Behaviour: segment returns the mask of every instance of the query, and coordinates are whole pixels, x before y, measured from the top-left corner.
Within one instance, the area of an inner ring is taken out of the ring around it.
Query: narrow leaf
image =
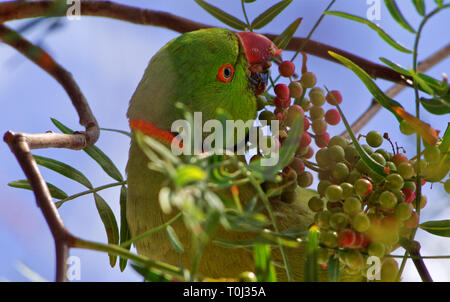
[[[108,242],[108,244],[113,244],[117,245],[119,242],[119,232],[116,220],[114,214],[109,206],[106,202],[101,196],[96,193],[94,193],[95,204],[106,231]],[[117,256],[113,254],[109,254],[110,263],[111,267],[115,266],[117,260]]]
[[[303,119],[300,115],[294,119],[294,120],[288,135],[283,144],[279,152],[279,156],[278,160],[274,165],[270,166],[262,166],[261,162],[262,159],[257,160],[249,164],[249,168],[258,178],[268,180],[273,180],[275,174],[289,164],[293,157],[298,147],[299,142],[298,138],[302,136],[303,132]]]
[[[335,257],[330,257],[327,263],[328,273],[328,277],[330,282],[339,282],[339,272],[340,274],[339,267],[339,259]]]
[[[225,24],[235,29],[242,30],[246,30],[247,26],[244,22],[216,7],[202,0],[193,0],[210,14]]]
[[[251,25],[252,29],[259,29],[267,25],[286,8],[292,1],[293,0],[283,0],[276,4],[271,7],[262,13],[252,21]]]
[[[176,234],[175,230],[170,226],[170,225],[166,227],[166,232],[168,236],[169,241],[176,252],[180,253],[184,253],[184,248],[181,242]]]
[[[274,44],[280,49],[285,49],[288,45],[298,28],[302,21],[302,18],[298,18],[292,23],[278,36],[274,39]]]
[[[425,109],[431,113],[438,115],[442,115],[450,113],[450,95],[447,95],[447,96],[431,98],[432,99],[424,98],[420,98],[420,101]]]
[[[364,24],[368,26],[372,29],[376,31],[380,37],[390,45],[396,49],[402,52],[407,53],[412,53],[412,51],[406,48],[399,43],[397,42],[384,31],[376,24],[371,22],[366,19],[357,16],[342,12],[334,11],[328,11],[323,13],[338,16],[344,18]]]
[[[381,61],[387,65],[388,66],[395,71],[399,72],[400,73],[407,76],[411,76],[410,72],[409,71],[398,64],[393,62],[386,58],[382,57],[380,57],[380,61]]]
[[[335,104],[341,116],[347,131],[349,134],[356,150],[359,155],[364,162],[369,168],[382,177],[385,177],[386,175],[384,171],[384,166],[379,163],[372,158],[360,145],[353,132],[352,129],[345,116],[336,100],[332,97]],[[329,92],[327,88],[325,89]]]
[[[271,254],[270,245],[266,244],[259,244],[254,244],[254,251],[255,271],[257,278],[258,282],[276,282],[276,277],[275,268],[271,260]]]
[[[416,33],[416,32],[406,20],[397,5],[395,1],[396,0],[384,0],[385,4],[389,11],[392,17],[403,27],[407,30],[412,33]]]
[[[114,179],[118,181],[123,181],[123,178],[121,174],[110,158],[102,151],[98,147],[94,146],[90,146],[83,149],[91,158],[95,160],[108,175]],[[51,120],[56,127],[61,131],[66,134],[72,134],[75,132],[55,119],[52,118]]]
[[[46,183],[49,189],[51,196],[56,199],[62,200],[68,197],[68,196],[64,191],[53,185],[49,183]],[[33,190],[31,186],[28,181],[29,180],[17,180],[19,181],[14,181],[9,183],[8,186],[16,188],[17,188],[25,189],[34,191]]]
[[[443,0],[435,0],[435,2],[441,9],[443,6]]]
[[[154,282],[168,282],[172,280],[171,276],[158,271],[153,269],[149,268],[142,267],[134,264],[130,264],[137,273],[138,273],[143,277],[145,281]]]
[[[375,83],[367,73],[361,68],[350,60],[329,50],[330,55],[338,60],[345,66],[353,71],[358,76],[378,102],[385,108],[393,113],[399,122],[404,120],[419,133],[430,144],[435,144],[438,138],[436,131],[428,125],[405,111],[401,105],[384,94],[384,93]]]
[[[305,282],[315,282],[319,281],[318,278],[318,269],[317,256],[317,252],[319,245],[319,231],[317,226],[312,226],[309,231],[307,241],[306,251],[305,274]]]
[[[450,220],[442,220],[440,221],[430,221],[420,224],[419,227],[424,230],[432,234],[443,237],[450,237]]]
[[[131,235],[128,224],[126,216],[126,209],[127,193],[127,189],[126,185],[121,187],[120,198],[120,210],[121,214],[120,223],[120,245],[125,242],[131,239]],[[121,271],[124,271],[127,265],[127,263],[128,259],[120,257],[119,262],[119,266]],[[130,249],[131,245],[127,246],[122,247],[128,250]]]
[[[66,164],[56,160],[49,158],[36,155],[33,155],[38,165],[40,165],[54,171],[83,185],[90,189],[94,188],[93,187],[89,180],[78,170]]]
[[[100,128],[100,130],[105,131],[119,133],[127,136],[131,138],[131,133],[126,131],[116,129],[104,128]]]
[[[442,138],[442,142],[439,148],[440,148],[441,154],[445,154],[449,152],[450,152],[450,123],[448,123],[448,125],[444,134]]]
[[[413,0],[413,3],[417,11],[420,15],[425,16],[425,5],[424,0]],[[438,1],[435,2],[439,2],[439,0]]]

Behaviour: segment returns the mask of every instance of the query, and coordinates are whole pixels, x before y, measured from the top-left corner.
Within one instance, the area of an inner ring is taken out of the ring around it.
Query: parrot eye
[[[221,66],[220,68],[217,75],[217,78],[219,81],[227,83],[232,81],[234,73],[234,69],[232,65],[228,64]]]

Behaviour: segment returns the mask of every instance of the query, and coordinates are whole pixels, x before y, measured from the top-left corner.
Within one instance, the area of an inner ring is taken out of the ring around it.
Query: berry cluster
[[[313,157],[315,152],[311,145],[313,138],[316,145],[320,148],[325,147],[330,140],[330,136],[327,130],[328,125],[337,125],[341,119],[339,112],[335,109],[330,109],[326,113],[323,107],[326,102],[332,104],[332,99],[328,94],[326,97],[324,92],[320,87],[315,87],[317,79],[314,73],[306,71],[302,74],[300,80],[294,82],[295,72],[295,65],[289,61],[284,61],[279,66],[279,72],[281,76],[289,79],[289,85],[283,84],[278,84],[274,87],[275,97],[272,102],[267,102],[265,97],[260,97],[258,103],[258,110],[262,110],[267,105],[271,105],[275,106],[274,112],[267,110],[262,111],[258,118],[262,121],[266,121],[269,125],[271,121],[276,119],[280,121],[280,128],[279,132],[280,144],[282,144],[288,133],[294,119],[298,116],[303,117],[304,127],[304,132],[299,142],[299,147],[293,160],[283,171],[281,175],[283,179],[282,184],[283,190],[279,192],[281,195],[281,200],[289,203],[295,201],[296,197],[295,190],[298,185],[305,188],[311,186],[313,182],[313,175],[305,169],[309,166],[308,160]],[[337,90],[331,92],[340,104],[342,101],[342,96]],[[279,186],[272,183],[266,183],[263,187],[270,188]],[[309,98],[306,97],[307,91]]]
[[[383,138],[379,132],[372,131],[367,134],[366,139],[367,144],[362,146],[369,156],[384,167],[387,177],[380,176],[370,169],[360,157],[354,145],[341,136],[335,136],[329,141],[328,146],[319,150],[316,154],[316,159],[319,170],[319,183],[317,189],[319,196],[312,197],[309,201],[309,208],[316,213],[315,222],[321,228],[320,242],[321,246],[318,259],[319,264],[325,265],[330,257],[338,257],[344,269],[351,274],[361,273],[366,276],[366,257],[375,256],[382,259],[397,247],[400,236],[407,236],[418,223],[415,201],[416,194],[415,173],[414,165],[402,154],[398,153],[394,154],[382,149],[372,150],[381,146]],[[397,270],[393,267],[397,264],[390,257],[383,260],[383,269],[385,265],[389,267],[382,275],[382,280],[387,281],[395,279]],[[421,195],[421,209],[426,205],[426,197]]]

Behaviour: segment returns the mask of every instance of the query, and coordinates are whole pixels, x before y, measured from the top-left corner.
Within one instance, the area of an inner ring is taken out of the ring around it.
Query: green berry
[[[238,280],[240,282],[256,282],[258,281],[256,275],[252,272],[244,272],[239,275]]]
[[[261,112],[259,116],[259,120],[262,121],[266,121],[269,125],[272,120],[276,120],[276,118],[274,114],[270,111],[266,111],[268,110]]]
[[[341,162],[338,162],[332,172],[333,177],[337,180],[339,181],[343,181],[344,180],[348,177],[349,173],[349,169],[345,163]]]
[[[345,153],[344,149],[340,146],[339,145],[335,145],[328,148],[328,153],[330,157],[333,161],[338,162],[344,161],[345,157]]]
[[[353,216],[361,212],[362,208],[362,207],[361,203],[359,199],[355,197],[349,197],[345,199],[343,207],[344,212],[350,215],[351,216]]]
[[[406,181],[404,184],[403,189],[409,189],[413,192],[417,191],[416,190],[416,183],[413,181]]]
[[[368,180],[363,178],[359,178],[354,184],[354,187],[355,191],[359,196],[364,197],[368,195],[372,192],[373,187],[372,183]]]
[[[304,110],[305,111],[309,111],[309,110],[311,107],[311,103],[308,98],[304,97],[305,98],[296,98],[295,100],[295,104],[300,105]]]
[[[323,108],[313,105],[310,109],[310,118],[313,120],[318,119],[322,119],[324,117],[325,113]]]
[[[328,261],[330,255],[328,249],[326,248],[319,247],[317,250],[317,260],[318,264],[322,265],[326,265]]]
[[[349,250],[349,251],[345,253],[344,260],[345,258],[345,264],[352,269],[360,269],[364,264],[363,258],[361,254],[358,250]]]
[[[405,195],[402,190],[398,189],[391,190],[391,192],[396,196],[398,204],[399,203],[405,201]]]
[[[331,138],[328,144],[329,147],[336,145],[338,145],[345,149],[348,145],[348,143],[346,139],[344,137],[340,136],[335,136]]]
[[[386,161],[389,161],[391,158],[390,153],[383,149],[378,149],[374,152],[377,153],[381,154],[384,157]]]
[[[408,162],[401,162],[397,168],[397,172],[405,179],[409,179],[414,176],[414,169],[412,165]]]
[[[318,135],[321,135],[325,133],[327,129],[327,123],[321,118],[316,119],[312,120],[311,127],[314,133]]]
[[[317,223],[321,229],[328,229],[330,226],[330,219],[332,214],[330,211],[326,210],[318,213],[317,214]]]
[[[315,106],[323,106],[323,105],[325,102],[325,98],[323,90],[320,88],[316,87],[312,89],[311,90],[309,93],[309,97],[311,101],[311,103]]]
[[[330,225],[333,229],[338,230],[345,228],[347,226],[349,218],[348,219],[348,215],[340,212],[336,212],[338,213],[333,213],[330,218]]]
[[[367,144],[363,144],[362,146],[361,144],[361,148],[363,148],[366,152],[367,154],[372,155],[370,154],[374,153],[373,149],[368,145]]]
[[[257,98],[257,111],[259,111],[263,109],[264,109],[267,104],[267,100],[265,96],[259,95]]]
[[[343,193],[343,189],[338,185],[330,185],[325,191],[325,195],[328,200],[333,201],[337,201],[341,199],[342,199]]]
[[[386,159],[379,153],[378,153],[375,152],[370,155],[372,158],[373,159],[378,163],[383,166],[387,165],[386,164]]]
[[[404,181],[402,177],[398,174],[394,173],[395,174],[391,174],[386,177],[387,185],[388,188],[392,190],[397,190],[402,188],[404,184]]]
[[[352,163],[356,163],[360,158],[360,157],[357,151],[353,145],[349,145],[349,146],[344,147],[345,154],[345,158],[348,162]],[[331,139],[330,142],[331,144]]]
[[[369,256],[373,256],[377,257],[381,259],[384,257],[385,253],[385,249],[386,249],[384,244],[378,241],[374,241],[376,242],[372,242],[369,246],[368,251]]]
[[[352,221],[352,225],[355,230],[362,233],[362,232],[366,232],[370,227],[370,219],[364,213],[360,213],[353,217]]]
[[[310,186],[311,185],[313,181],[313,177],[311,173],[309,172],[305,172],[298,176],[297,181],[298,185],[301,187],[305,188]]]
[[[397,168],[395,164],[391,161],[387,161],[385,166],[387,167],[385,168],[389,168],[389,172],[392,173],[397,172]]]
[[[410,126],[407,122],[403,120],[400,124],[399,126],[401,133],[405,134],[406,135],[411,135],[415,133],[416,132],[415,129]]]
[[[326,189],[333,184],[328,180],[321,180],[318,185],[317,190],[320,195],[320,196],[324,196],[325,194]]]
[[[361,173],[355,169],[351,171],[348,178],[347,177],[347,182],[352,183],[350,184],[354,184],[357,180],[361,178]]]
[[[383,261],[380,274],[381,276],[381,281],[384,282],[393,282],[397,281],[396,278],[399,270],[398,267],[398,263],[392,258],[387,258]]]
[[[383,191],[385,192],[382,192],[379,198],[379,201],[382,207],[386,209],[392,209],[396,206],[397,202],[397,198],[392,192],[388,191]]]
[[[381,146],[383,139],[382,135],[379,132],[375,131],[371,131],[367,134],[366,139],[366,141],[370,146],[375,148]]]
[[[408,219],[411,217],[411,213],[412,209],[411,205],[403,202],[397,205],[395,209],[395,216],[401,221],[403,221]]]
[[[440,158],[441,158],[440,149],[436,146],[429,146],[425,148],[424,153],[425,160],[429,163],[435,163],[439,162]]]
[[[335,232],[329,231],[324,231],[326,232],[321,232],[319,236],[319,242],[326,246],[330,248],[334,248],[337,247],[338,242],[337,241],[337,235]]]
[[[314,212],[319,212],[323,210],[324,208],[324,204],[323,200],[319,197],[317,196],[315,196],[311,198],[308,203],[309,208]]]
[[[300,80],[300,82],[304,88],[311,88],[315,86],[317,82],[317,79],[314,73],[310,72],[307,72],[303,74]]]
[[[290,97],[294,98],[298,98],[302,96],[303,92],[303,88],[301,84],[302,83],[296,82],[291,82],[289,85]]]
[[[345,182],[343,183],[340,184],[340,185],[343,190],[343,198],[346,198],[352,196],[354,192],[354,189],[352,184]]]

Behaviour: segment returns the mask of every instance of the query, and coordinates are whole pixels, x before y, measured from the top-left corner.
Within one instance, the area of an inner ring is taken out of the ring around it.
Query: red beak
[[[241,32],[236,34],[240,39],[241,43],[245,49],[248,61],[251,65],[266,62],[270,60],[273,56],[278,55],[283,51],[277,48],[275,44],[265,36],[251,32]]]

